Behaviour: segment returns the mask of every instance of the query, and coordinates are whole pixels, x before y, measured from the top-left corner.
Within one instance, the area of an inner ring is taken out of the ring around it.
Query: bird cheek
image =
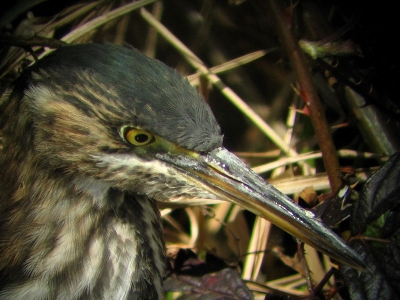
[[[167,200],[171,195],[175,196],[180,187],[184,185],[184,180],[175,169],[160,161],[154,160],[147,160],[133,154],[122,154],[114,153],[112,154],[106,154],[96,155],[92,157],[94,164],[92,171],[94,176],[101,181],[107,182],[112,186],[121,190],[130,191],[159,200]]]

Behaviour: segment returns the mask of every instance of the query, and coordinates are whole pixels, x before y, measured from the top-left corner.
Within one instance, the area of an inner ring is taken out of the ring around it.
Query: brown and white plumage
[[[146,97],[159,97],[168,115],[168,107],[182,107],[190,90],[192,101],[201,102],[205,117],[212,118],[209,109],[178,74],[160,63],[149,59],[136,51],[110,45],[87,45],[59,51],[30,69],[17,82],[13,92],[3,105],[1,127],[3,138],[3,148],[1,152],[1,202],[0,287],[0,298],[25,299],[74,299],[85,298],[89,295],[94,299],[154,299],[161,298],[163,272],[165,257],[159,217],[154,199],[167,200],[169,196],[186,195],[172,185],[181,186],[185,184],[180,177],[161,163],[154,165],[139,156],[131,156],[132,148],[120,138],[118,131],[121,126],[130,124],[147,128],[160,135],[176,125],[184,128],[181,132],[192,130],[204,131],[201,118],[197,121],[198,106],[181,108],[191,112],[186,120],[175,122],[171,113],[171,128],[161,127],[159,131],[152,129],[157,120],[157,110],[146,104]],[[172,176],[172,182],[159,182],[162,176]],[[204,147],[198,143],[188,141],[187,147]],[[164,84],[158,83],[160,74],[165,74]],[[199,137],[206,142],[208,137]]]
[[[110,45],[91,44],[66,47],[58,50],[23,73],[0,103],[0,127],[2,138],[0,161],[0,231],[0,299],[162,299],[162,282],[165,260],[159,213],[155,201],[179,197],[195,197],[230,200],[245,206],[251,210],[278,223],[281,227],[335,258],[361,269],[362,263],[355,253],[315,218],[298,207],[252,172],[239,160],[223,148],[220,130],[209,108],[189,83],[176,72],[157,61],[148,58],[136,50]],[[135,132],[138,143],[130,139],[131,132]]]

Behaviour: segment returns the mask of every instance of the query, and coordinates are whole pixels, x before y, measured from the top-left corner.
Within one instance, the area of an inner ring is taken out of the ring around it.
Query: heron
[[[0,159],[0,299],[163,299],[163,278],[166,259],[160,215],[156,202],[179,198],[200,198],[230,201],[272,222],[284,230],[334,259],[357,269],[363,269],[363,260],[312,213],[303,209],[256,174],[240,159],[223,147],[223,136],[211,109],[194,87],[175,70],[133,48],[114,45],[94,43],[62,47],[26,69],[1,98],[0,107],[1,152]]]

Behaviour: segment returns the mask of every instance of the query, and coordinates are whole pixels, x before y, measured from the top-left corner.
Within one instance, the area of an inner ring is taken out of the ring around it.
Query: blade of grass
[[[152,26],[158,31],[161,36],[165,39],[181,53],[187,62],[200,72],[207,77],[210,82],[219,89],[222,94],[229,100],[247,117],[276,145],[285,153],[294,156],[298,155],[296,151],[288,146],[278,134],[251,108],[230,88],[224,84],[218,76],[212,73],[200,59],[161,23],[149,13],[146,9],[142,8],[141,13],[142,17]]]

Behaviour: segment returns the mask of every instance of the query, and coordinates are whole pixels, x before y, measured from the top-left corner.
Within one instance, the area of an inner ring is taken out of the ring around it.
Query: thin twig
[[[300,261],[303,266],[303,269],[305,273],[305,277],[307,281],[308,288],[311,298],[310,296],[311,300],[315,294],[314,289],[313,282],[312,284],[311,274],[305,258],[304,251],[304,243],[300,241],[298,243],[298,252],[297,250],[298,256]]]

